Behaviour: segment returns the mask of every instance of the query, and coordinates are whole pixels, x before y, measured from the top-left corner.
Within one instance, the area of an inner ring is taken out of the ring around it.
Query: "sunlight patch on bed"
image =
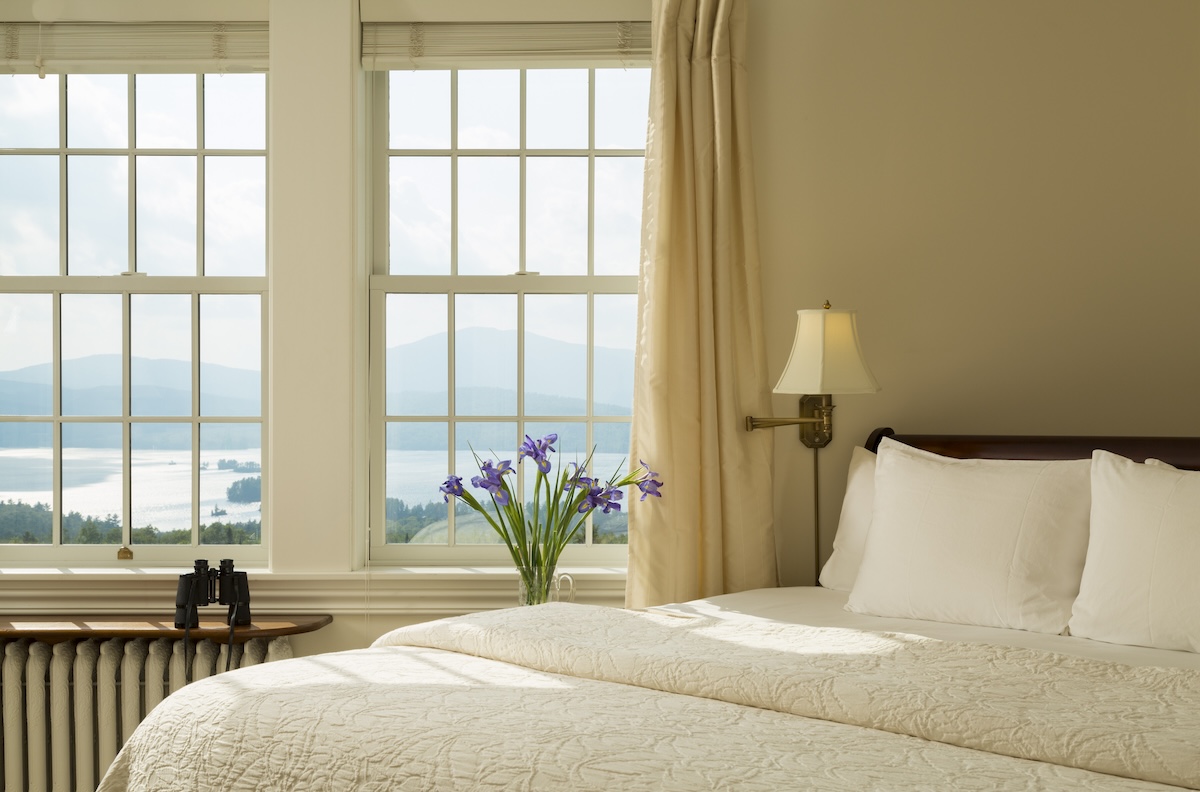
[[[896,653],[916,644],[927,643],[936,640],[910,634],[881,632],[874,633],[842,628],[816,627],[799,627],[795,625],[779,625],[779,629],[765,629],[755,632],[730,629],[728,623],[720,623],[695,629],[694,633],[708,639],[749,648],[770,650],[802,655],[883,655]],[[804,640],[806,634],[811,634],[811,640]]]

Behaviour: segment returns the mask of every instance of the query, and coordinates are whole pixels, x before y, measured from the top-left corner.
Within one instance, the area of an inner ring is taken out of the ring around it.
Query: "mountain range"
[[[515,415],[516,391],[497,384],[515,381],[511,361],[515,359],[517,332],[471,328],[457,332],[456,404],[459,415]],[[581,416],[585,414],[586,346],[526,332],[526,370],[531,381],[524,397],[527,414]],[[445,415],[447,400],[447,335],[440,333],[386,350],[387,411],[392,415]],[[97,355],[62,362],[62,406],[64,415],[119,415],[121,411],[121,358],[116,355]],[[135,358],[131,360],[131,408],[134,416],[189,416],[191,412],[191,363],[177,360]],[[205,363],[200,366],[201,415],[239,417],[260,415],[261,375],[256,371]],[[593,353],[595,367],[593,409],[594,415],[630,415],[632,407],[634,358],[631,350],[596,347]],[[0,373],[0,415],[51,415],[51,365],[46,363]],[[45,447],[45,425],[0,424],[0,447]],[[403,446],[410,449],[446,447],[443,432],[406,431]],[[172,448],[172,426],[158,431],[148,424],[139,434],[139,446]],[[101,427],[93,433],[81,427],[75,438],[81,446],[108,447],[112,436]],[[552,372],[553,376],[537,376],[537,372]]]

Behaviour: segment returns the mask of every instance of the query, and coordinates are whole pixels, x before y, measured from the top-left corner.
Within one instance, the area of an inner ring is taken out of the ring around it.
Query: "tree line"
[[[427,526],[447,521],[448,513],[446,504],[439,501],[410,505],[400,499],[388,497],[385,501],[386,539],[387,543],[409,543]],[[624,512],[613,512],[607,515],[593,514],[593,544],[623,544],[627,543],[628,517]],[[464,519],[483,520],[476,512],[464,503],[458,502],[456,506],[456,518],[460,523]],[[584,532],[582,528],[573,541],[580,544],[584,541]],[[532,502],[526,504],[527,511],[532,511],[533,506]]]
[[[52,529],[52,509],[45,503],[28,504],[10,500],[0,503],[0,544],[50,544]],[[62,534],[64,542],[70,544],[107,544],[118,545],[122,543],[121,521],[117,515],[97,516],[84,516],[77,512],[70,512],[62,516]],[[200,529],[200,544],[261,544],[261,524],[259,520],[241,522],[212,522]],[[151,525],[131,529],[131,541],[135,544],[186,545],[191,543],[190,529],[161,530]]]

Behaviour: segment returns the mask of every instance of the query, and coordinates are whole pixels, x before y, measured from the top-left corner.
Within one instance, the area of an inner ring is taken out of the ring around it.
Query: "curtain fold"
[[[746,0],[654,0],[652,15],[653,63],[646,161],[632,450],[662,475],[664,498],[631,509],[626,606],[639,607],[776,585],[778,581],[773,521],[772,432],[746,432],[745,415],[770,413],[757,242],[746,71]]]

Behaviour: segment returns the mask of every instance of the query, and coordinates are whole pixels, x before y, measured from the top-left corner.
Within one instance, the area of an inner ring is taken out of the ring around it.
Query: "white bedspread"
[[[382,637],[371,649],[281,661],[202,680],[174,694],[148,717],[115,761],[100,789],[400,789],[694,790],[1039,789],[1139,790],[1168,788],[1156,782],[1200,789],[1200,674],[1192,670],[1131,667],[1031,650],[769,622],[752,623],[561,604],[472,615],[405,628]]]

